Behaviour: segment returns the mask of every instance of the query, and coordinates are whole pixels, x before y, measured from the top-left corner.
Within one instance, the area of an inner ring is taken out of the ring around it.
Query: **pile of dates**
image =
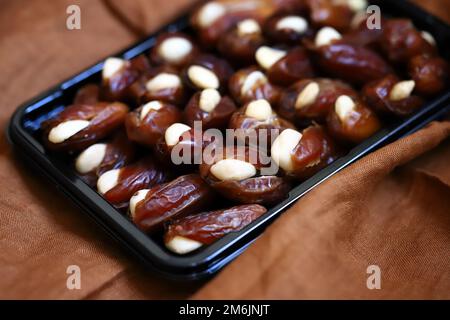
[[[104,62],[101,84],[89,84],[80,89],[71,105],[42,125],[43,141],[48,150],[71,155],[76,172],[114,206],[128,216],[139,229],[151,235],[163,235],[166,248],[178,254],[187,254],[211,243],[228,233],[240,230],[266,213],[267,209],[287,198],[292,188],[330,164],[351,148],[375,134],[387,119],[406,117],[421,108],[426,101],[448,89],[449,65],[439,55],[434,37],[428,32],[416,28],[410,20],[401,18],[382,18],[380,30],[367,28],[366,0],[221,0],[201,4],[191,15],[192,35],[177,32],[160,34],[150,52],[130,60],[112,57]],[[211,134],[211,130],[222,133],[234,130],[234,139],[224,141]],[[209,161],[198,161],[205,151],[210,155]],[[174,160],[175,153],[184,161]],[[256,140],[246,139],[254,133]]]

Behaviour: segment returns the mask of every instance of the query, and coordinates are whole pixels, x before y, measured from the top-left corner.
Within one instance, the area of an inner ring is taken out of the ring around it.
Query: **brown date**
[[[282,96],[277,110],[280,115],[286,119],[295,119],[295,122],[301,126],[309,123],[312,121],[325,122],[327,115],[334,106],[336,99],[342,95],[356,95],[357,93],[348,85],[341,81],[330,79],[319,78],[317,79],[308,79],[302,80],[285,90]]]
[[[335,30],[328,28],[322,28],[316,36],[315,44],[312,48],[310,44],[308,46],[312,50],[314,58],[324,73],[351,83],[357,85],[363,85],[371,81],[379,79],[393,72],[392,69],[384,59],[374,51],[368,48],[347,41]]]
[[[257,145],[266,144],[265,142],[260,140],[263,136],[265,136],[267,144],[270,144],[273,137],[287,128],[294,128],[294,125],[288,121],[278,116],[273,110],[268,101],[263,99],[261,100],[256,100],[248,103],[232,115],[229,125],[229,129],[235,130],[235,135],[242,141],[253,138],[253,143],[250,140],[249,144],[253,144],[256,143]],[[276,133],[271,130],[276,130]],[[266,130],[265,132],[261,130]]]
[[[73,104],[77,105],[78,104],[84,104],[91,105],[95,104],[100,101],[100,87],[96,84],[89,84],[82,87],[78,90],[74,99]]]
[[[165,233],[164,240],[166,247],[170,250],[178,254],[186,254],[195,250],[204,245],[208,245],[221,238],[229,233],[238,231],[257,219],[267,212],[265,207],[258,205],[241,205],[227,209],[208,212],[187,216],[183,218],[177,219],[168,226]]]
[[[409,73],[416,84],[416,91],[420,94],[427,96],[435,95],[441,92],[448,87],[450,78],[450,68],[448,63],[443,58],[426,55],[420,55],[411,59],[409,63]]]
[[[197,57],[183,72],[183,79],[188,86],[194,90],[215,89],[223,92],[226,88],[229,78],[233,75],[233,70],[228,62],[213,55],[205,54]]]
[[[279,44],[295,45],[299,43],[303,38],[312,36],[313,32],[309,25],[308,21],[302,16],[283,12],[282,13],[278,13],[272,16],[267,19],[264,25],[264,33],[271,42]]]
[[[181,121],[182,115],[181,111],[176,107],[170,104],[158,101],[152,101],[129,113],[128,114],[125,120],[125,125],[128,137],[132,141],[134,141],[140,144],[152,147],[160,140],[169,126],[173,124]]]
[[[338,158],[339,153],[332,139],[326,133],[322,126],[313,125],[300,132],[295,130],[289,129],[281,133],[274,142],[272,146],[271,153],[272,158],[287,176],[302,180],[309,178]]]
[[[200,121],[204,131],[210,128],[225,129],[232,115],[237,109],[235,104],[232,99],[227,96],[223,96],[215,89],[205,89],[205,90],[198,92],[191,98],[184,111],[184,120],[189,126],[194,127],[194,121]]]
[[[282,13],[299,14],[305,14],[308,12],[308,8],[307,4],[305,0],[270,0],[272,5],[275,7],[274,12]]]
[[[194,128],[182,123],[174,123],[168,128],[166,130],[163,137],[158,142],[155,147],[155,153],[161,162],[173,165],[181,171],[194,168],[192,167],[201,162],[203,155],[203,151],[213,140],[215,137],[202,132],[199,128],[194,127]]]
[[[181,68],[189,64],[199,52],[198,48],[190,37],[186,34],[175,32],[170,33],[164,33],[157,38],[156,43],[150,54],[150,60],[155,65],[168,65],[177,68]]]
[[[278,101],[281,92],[281,88],[271,84],[265,74],[257,67],[250,67],[238,71],[229,79],[229,90],[234,100],[240,104],[248,103],[255,100],[264,99],[268,101],[271,105],[276,105]]]
[[[381,127],[380,121],[373,111],[367,107],[367,106],[361,99],[344,95],[339,97],[336,101],[334,109],[328,114],[327,121],[328,130],[335,138],[345,143],[352,143],[356,144],[361,142],[368,138],[377,132]]]
[[[148,59],[144,56],[139,56],[129,61],[118,58],[109,58],[105,61],[102,74],[102,91],[106,99],[110,101],[121,101],[128,102],[130,99],[130,94],[128,91],[129,87],[141,77],[149,72],[151,68]]]
[[[368,84],[362,89],[362,96],[366,103],[376,111],[382,114],[391,114],[399,116],[406,116],[412,113],[421,107],[424,103],[423,99],[418,96],[412,94],[415,84],[414,80],[402,81],[395,75],[390,75]]]
[[[186,100],[186,89],[179,75],[177,70],[169,66],[162,66],[151,69],[147,74],[142,76],[134,83],[129,88],[129,93],[133,100],[137,105],[144,104],[148,102],[156,100],[179,106],[183,105]]]
[[[84,149],[107,136],[112,132],[123,124],[129,107],[121,103],[108,103],[100,102],[92,105],[72,105],[67,107],[59,114],[55,117],[43,123],[42,127],[44,134],[44,142],[49,149],[57,151],[79,151]]]
[[[149,189],[142,190],[135,194],[130,201],[130,215],[132,220],[139,228],[145,232],[151,232],[161,228],[164,223],[172,219],[199,212],[205,209],[214,202],[215,195],[213,191],[199,175],[195,174],[190,174],[178,178],[168,183]]]
[[[330,0],[307,0],[307,4],[309,8],[310,12],[310,18],[315,27],[322,27],[327,26],[332,27],[340,31],[346,31],[350,26],[351,21],[354,13],[350,7],[346,3]]]
[[[135,192],[143,189],[150,188],[163,183],[167,181],[169,176],[167,172],[158,164],[156,163],[149,156],[133,164],[120,168],[111,170],[104,173],[100,176],[97,182],[97,190],[105,199],[119,209],[125,209],[129,206],[129,201]]]
[[[103,143],[98,143],[90,146],[78,155],[75,161],[75,168],[85,182],[91,186],[95,186],[98,178],[100,176],[107,171],[123,167],[129,164],[134,160],[136,152],[134,144],[129,142],[124,131],[120,131],[112,137],[112,139]]]
[[[391,19],[385,21],[383,29],[383,34],[380,40],[381,48],[388,59],[393,62],[400,63],[407,63],[408,60],[419,54],[436,54],[436,48],[434,44],[434,40],[430,34],[421,32],[414,27],[412,21],[405,19]]]
[[[237,24],[237,23],[246,19],[254,19],[261,22],[277,9],[272,0],[219,0],[209,2],[200,6],[191,17],[191,25],[197,30],[197,34],[203,46],[210,47],[216,46],[218,39]]]
[[[271,172],[270,161],[265,164],[263,162],[265,156],[260,149],[238,145],[236,146],[228,146],[223,149],[216,148],[213,158],[208,162],[203,162],[200,166],[200,174],[208,183],[213,188],[224,197],[235,202],[245,204],[252,204],[273,205],[281,201],[286,198],[291,187],[288,181],[281,177],[275,176],[275,172]]]
[[[253,64],[255,61],[255,52],[265,42],[262,33],[260,24],[255,19],[246,19],[241,21],[232,29],[221,36],[218,43],[218,49],[221,54],[236,64],[245,65]]]
[[[291,85],[297,81],[306,78],[312,78],[315,74],[311,62],[306,50],[302,47],[296,47],[288,51],[266,47],[263,46],[259,48],[256,54],[256,59],[261,67],[267,71],[267,76],[271,83],[282,86],[287,86]]]
[[[346,41],[347,42],[356,45],[369,47],[374,50],[379,51],[380,44],[383,33],[383,29],[386,20],[381,16],[379,28],[372,28],[371,25],[372,23],[369,18],[372,16],[365,11],[361,11],[356,13],[351,23],[351,29],[343,35]]]

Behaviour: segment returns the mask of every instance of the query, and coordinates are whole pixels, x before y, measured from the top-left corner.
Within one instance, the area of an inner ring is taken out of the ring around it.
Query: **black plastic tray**
[[[169,252],[161,245],[161,241],[155,240],[142,232],[129,220],[101,197],[98,193],[82,181],[64,159],[47,154],[37,135],[41,122],[58,112],[66,105],[70,104],[78,88],[85,84],[100,81],[100,76],[103,65],[103,60],[19,107],[12,117],[8,129],[9,139],[21,156],[42,173],[66,195],[103,227],[108,234],[125,246],[126,250],[134,254],[153,270],[172,279],[192,280],[204,278],[215,273],[245,250],[262,232],[266,227],[292,204],[316,186],[357,160],[378,148],[418,129],[449,111],[450,107],[450,92],[446,92],[427,104],[418,112],[407,119],[390,124],[375,135],[349,152],[345,157],[341,158],[308,180],[302,183],[290,192],[289,198],[273,208],[266,214],[239,232],[230,234],[214,243],[187,256],[178,256]],[[409,1],[371,1],[380,6],[384,15],[399,16],[411,18],[418,27],[432,33],[437,40],[441,53],[448,60],[450,56],[450,27],[441,21],[408,2]],[[155,38],[160,32],[171,31],[189,31],[187,17],[183,17],[128,49],[114,56],[130,59],[148,51],[155,44]]]

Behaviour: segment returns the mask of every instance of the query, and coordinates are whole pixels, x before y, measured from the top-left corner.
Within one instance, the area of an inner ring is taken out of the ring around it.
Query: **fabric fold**
[[[450,285],[450,259],[448,252],[450,241],[449,189],[440,180],[402,165],[434,148],[450,135],[450,122],[434,123],[420,131],[372,153],[316,188],[299,201],[268,228],[252,247],[195,295],[193,299],[309,299],[330,298],[334,299],[373,298],[448,298]],[[367,268],[372,265],[380,266],[382,276],[382,290],[369,290],[366,285]],[[426,162],[431,166],[442,161],[440,153]]]

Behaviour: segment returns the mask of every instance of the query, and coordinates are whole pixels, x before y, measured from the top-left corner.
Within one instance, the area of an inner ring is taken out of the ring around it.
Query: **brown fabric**
[[[2,129],[0,148],[0,298],[75,298],[179,298],[188,296],[192,291],[189,285],[173,285],[148,274],[138,263],[124,252],[83,214],[47,182],[21,163],[20,158],[14,156]],[[70,0],[15,0],[11,1],[0,1],[0,83],[1,127],[5,128],[12,113],[19,104],[112,53],[116,52],[138,40],[136,35],[123,26],[101,0],[74,1]],[[66,7],[72,4],[79,4],[81,9],[82,30],[70,31],[66,29]],[[78,265],[81,269],[82,289],[70,291],[66,287],[66,270],[69,265]]]
[[[446,179],[441,180],[420,165],[400,166],[434,147],[450,134],[450,122],[433,125],[408,138],[393,144],[365,158],[310,193],[300,201],[274,224],[259,241],[217,278],[206,286],[195,298],[270,299],[282,298],[286,299],[299,298],[315,299],[320,298],[450,298],[450,258],[448,254],[450,246],[450,198],[450,185]],[[382,280],[382,290],[368,290],[366,286],[366,268],[371,265],[377,265],[381,268]],[[448,142],[441,147],[448,148]],[[443,161],[438,157],[434,161]]]
[[[194,8],[198,2],[194,0],[178,0],[174,1],[162,0],[154,0],[150,1],[146,0],[134,0],[129,2],[121,0],[104,0],[107,6],[125,26],[139,35],[142,36],[148,35],[150,31],[154,31],[168,23],[175,17],[180,16],[185,13],[191,8]]]
[[[152,275],[108,238],[84,215],[42,178],[38,177],[15,157],[2,132],[0,146],[0,298],[118,299],[193,298],[435,298],[450,298],[450,199],[450,170],[448,166],[450,155],[450,122],[434,124],[367,157],[335,176],[302,199],[271,226],[244,254],[208,283],[186,284],[169,282]],[[166,1],[152,0],[75,0],[0,0],[0,69],[2,73],[0,80],[0,120],[3,128],[17,105],[96,61],[136,41],[143,32],[150,32],[193,3],[187,0]],[[80,4],[82,12],[82,31],[69,31],[65,29],[66,7],[71,4]],[[372,264],[379,265],[382,273],[382,290],[366,289],[366,267]],[[67,290],[66,285],[66,267],[74,264],[81,267],[82,290]],[[449,11],[444,1],[426,1],[437,12],[443,14]]]

